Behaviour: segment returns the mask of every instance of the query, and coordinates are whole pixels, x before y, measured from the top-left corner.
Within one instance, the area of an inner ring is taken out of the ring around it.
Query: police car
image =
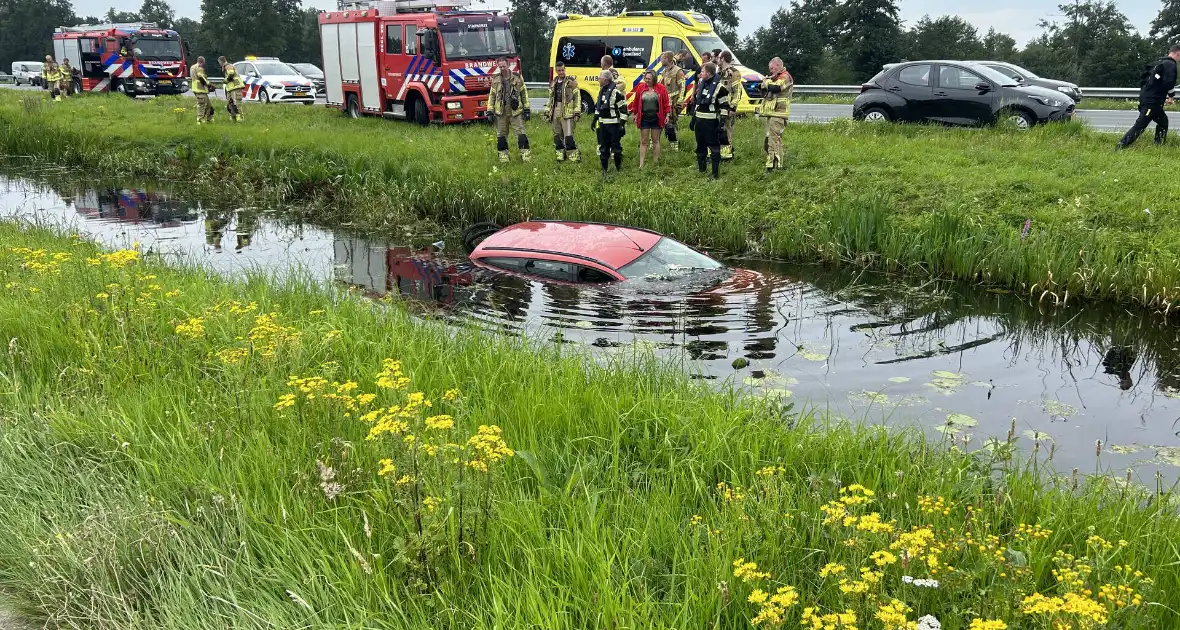
[[[233,65],[244,82],[243,99],[247,101],[256,101],[264,103],[279,102],[301,102],[308,105],[315,103],[316,91],[312,81],[298,73],[294,68],[274,57],[250,57]]]

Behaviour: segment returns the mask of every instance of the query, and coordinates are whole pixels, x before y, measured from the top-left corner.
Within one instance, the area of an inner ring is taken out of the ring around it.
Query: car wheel
[[[1035,119],[1029,113],[1021,111],[1014,112],[1009,112],[1006,118],[1006,120],[1015,125],[1017,129],[1024,131],[1032,128],[1035,124]]]
[[[427,126],[429,123],[429,114],[425,103],[422,98],[416,98],[413,102],[413,121],[422,126]]]
[[[581,92],[581,110],[584,115],[589,115],[593,113],[595,102],[586,92]]]
[[[357,97],[355,94],[349,94],[347,98],[346,109],[346,115],[350,118],[356,119],[361,117],[361,113]]]
[[[872,107],[865,110],[863,114],[863,120],[867,122],[892,122],[892,117],[887,110],[877,107]]]
[[[259,91],[259,99],[261,103],[266,104],[270,104],[271,100],[268,90],[265,88],[261,88]]]

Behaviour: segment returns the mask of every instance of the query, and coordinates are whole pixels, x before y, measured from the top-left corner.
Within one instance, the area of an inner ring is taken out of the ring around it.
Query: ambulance
[[[686,49],[691,55],[691,61],[683,68],[686,74],[686,105],[695,85],[700,68],[702,52],[732,50],[714,31],[711,18],[696,11],[625,11],[619,15],[602,17],[559,13],[552,41],[550,78],[556,61],[564,62],[568,73],[577,77],[582,93],[582,110],[589,113],[598,95],[601,57],[610,55],[630,93],[638,85],[647,69],[661,73],[660,54],[665,51],[676,53]],[[744,92],[736,101],[738,114],[752,114],[757,103],[762,100],[758,89],[764,76],[738,63],[737,66],[743,77]]]

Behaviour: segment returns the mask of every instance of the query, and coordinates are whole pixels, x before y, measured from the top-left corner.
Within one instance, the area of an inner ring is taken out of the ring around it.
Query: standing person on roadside
[[[725,50],[720,53],[720,80],[727,89],[732,106],[723,120],[724,137],[722,139],[721,155],[723,160],[731,160],[735,157],[733,147],[737,112],[736,106],[743,93],[742,74],[735,65],[732,51]]]
[[[67,97],[72,93],[73,71],[68,58],[64,58],[58,69],[59,71],[59,91],[62,96]]]
[[[208,122],[213,123],[214,112],[209,95],[209,82],[204,66],[205,58],[199,55],[190,73],[191,90],[196,100],[198,113],[197,120],[198,125]]]
[[[549,87],[549,98],[546,109],[548,119],[551,123],[557,162],[565,161],[580,162],[580,156],[574,136],[575,125],[581,114],[581,98],[576,77],[567,74],[564,62],[558,60],[555,64],[555,76]]]
[[[765,164],[767,174],[782,168],[783,161],[782,146],[782,137],[790,112],[790,102],[794,87],[793,78],[785,69],[782,61],[778,56],[769,62],[769,75],[763,80],[761,87],[763,100],[759,105],[757,111],[759,115],[766,118],[766,129],[765,150],[767,155]]]
[[[607,69],[602,69],[599,76],[600,92],[596,103],[592,127],[596,131],[598,142],[600,163],[603,176],[607,175],[610,157],[613,152],[616,170],[621,170],[623,155],[621,140],[624,134],[628,113],[626,98],[618,86],[611,71]]]
[[[60,88],[60,70],[58,66],[51,55],[46,55],[42,73],[42,79],[47,89],[49,90],[51,98],[56,101],[61,101]]]
[[[664,52],[661,56],[662,70],[659,79],[669,98],[669,110],[664,125],[664,129],[669,141],[670,146],[673,151],[679,151],[677,128],[685,87],[685,74],[682,68],[676,64],[672,52]]]
[[[244,82],[233,65],[228,62],[226,56],[219,56],[218,61],[222,68],[224,77],[224,88],[226,95],[227,111],[234,123],[240,121],[244,118],[241,109],[242,98],[244,87]]]
[[[711,178],[715,179],[719,178],[719,172],[722,126],[721,120],[730,108],[728,90],[720,81],[717,75],[717,66],[711,62],[702,66],[700,77],[692,103],[692,118],[690,126],[695,133],[698,172],[706,173],[706,159],[710,159],[712,168]]]
[[[1169,120],[1165,106],[1172,104],[1177,80],[1177,63],[1180,59],[1180,43],[1171,46],[1167,56],[1147,67],[1142,79],[1138,110],[1140,114],[1133,126],[1118,143],[1117,148],[1122,149],[1132,145],[1152,121],[1156,123],[1155,144],[1161,145],[1166,142],[1169,126]]]
[[[489,96],[490,105],[497,134],[497,147],[500,163],[508,163],[510,159],[507,135],[510,129],[517,134],[519,152],[522,162],[529,162],[532,157],[524,122],[529,120],[531,114],[527,91],[524,80],[520,73],[510,70],[507,58],[501,57],[497,62],[497,66],[492,75],[491,88]]]
[[[658,163],[660,151],[661,134],[665,123],[668,119],[670,108],[670,100],[666,88],[657,80],[655,71],[649,70],[644,73],[643,78],[636,90],[629,107],[631,113],[635,115],[640,134],[639,169],[644,168],[649,142],[654,150],[654,161]]]

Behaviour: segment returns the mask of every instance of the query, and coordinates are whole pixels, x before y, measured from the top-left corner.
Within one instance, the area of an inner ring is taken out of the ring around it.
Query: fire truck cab
[[[120,92],[130,96],[164,94],[180,94],[187,90],[187,69],[183,42],[176,31],[161,29],[154,23],[117,23],[58,27],[53,34],[54,58],[59,62],[68,58],[77,72],[74,79],[76,90],[96,92]]]
[[[355,118],[365,114],[412,120],[420,124],[466,122],[485,119],[492,76],[497,59],[507,57],[510,69],[520,69],[510,19],[496,11],[461,11],[471,0],[396,0],[354,5],[347,10],[319,14],[327,104]]]

